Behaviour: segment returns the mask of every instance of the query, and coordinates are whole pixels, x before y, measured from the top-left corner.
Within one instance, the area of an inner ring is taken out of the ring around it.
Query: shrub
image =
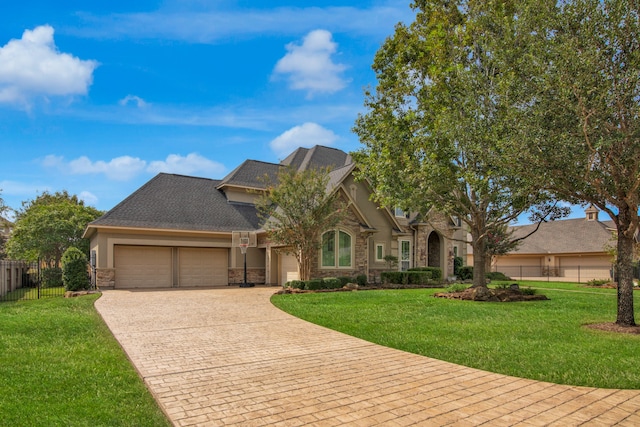
[[[318,290],[323,289],[323,279],[310,279],[312,280],[305,281],[305,289],[308,290]]]
[[[423,285],[429,282],[431,278],[431,271],[410,271],[406,273],[408,278],[408,284],[416,284]]]
[[[287,288],[298,289],[303,290],[305,286],[304,282],[300,280],[292,280],[290,281],[285,283],[284,287]]]
[[[368,283],[368,279],[366,275],[362,274],[356,277],[356,283],[360,286],[366,286]]]
[[[529,287],[525,288],[520,288],[520,292],[524,295],[535,295],[537,291],[536,289]]]
[[[61,259],[62,265],[62,281],[67,291],[76,291],[90,288],[90,282],[87,270],[88,262],[85,254],[80,249],[73,247],[69,247],[64,253]]]
[[[446,288],[446,292],[450,293],[461,292],[467,289],[469,287],[466,285],[458,283],[454,283]]]
[[[458,276],[458,274],[459,268],[463,266],[464,262],[463,258],[459,256],[458,256],[454,258],[454,275]]]
[[[609,283],[610,282],[609,280],[597,279],[593,279],[587,282],[588,287],[589,286],[601,286]]]
[[[343,287],[349,283],[353,283],[353,279],[350,277],[346,276],[337,277],[341,284],[341,287]]]
[[[341,280],[337,278],[324,278],[323,281],[323,288],[328,289],[337,289],[343,287]]]
[[[510,278],[501,272],[488,272],[487,274],[486,272],[486,277],[491,280],[502,281],[508,281],[512,279]]]
[[[381,275],[381,281],[386,284],[398,284],[402,283],[402,272],[396,271],[388,271],[386,272],[382,272]]]
[[[419,267],[415,268],[412,268],[407,271],[413,271],[430,272],[430,279],[439,280],[442,278],[442,271],[440,268],[436,267]]]
[[[42,286],[46,288],[53,287],[57,287],[62,285],[62,269],[57,267],[53,267],[49,268],[42,269]]]
[[[457,277],[461,280],[469,280],[473,279],[473,266],[463,266],[458,269],[458,272]]]

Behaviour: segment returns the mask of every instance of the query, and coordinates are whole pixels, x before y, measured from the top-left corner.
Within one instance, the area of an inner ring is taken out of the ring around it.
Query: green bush
[[[525,288],[520,288],[520,292],[524,295],[535,295],[537,291],[536,289],[529,287]]]
[[[80,249],[73,247],[69,247],[64,253],[61,260],[62,264],[62,281],[66,290],[69,291],[75,291],[87,289],[90,287],[90,282],[88,272],[88,262],[85,254]]]
[[[337,289],[343,287],[341,280],[337,278],[324,278],[323,281],[323,288],[326,289]]]
[[[402,272],[396,271],[388,271],[386,272],[382,272],[381,275],[381,281],[386,284],[398,284],[402,283],[402,276],[403,276]]]
[[[473,266],[463,266],[458,269],[458,272],[457,277],[461,280],[469,280],[473,279]]]
[[[436,280],[440,280],[442,277],[442,271],[440,268],[436,267],[415,267],[417,268],[412,268],[407,271],[413,271],[430,272],[430,278]]]
[[[341,284],[341,287],[343,287],[349,283],[353,283],[354,282],[353,278],[346,276],[337,277]]]
[[[431,279],[432,271],[406,271],[398,272],[394,271],[390,272],[385,272],[381,273],[381,279],[383,283],[388,284],[401,284],[406,285],[410,284],[421,285],[427,284]]]
[[[486,272],[486,277],[491,280],[502,281],[508,281],[512,279],[510,278],[503,273],[501,272],[488,272],[487,274]]]
[[[286,282],[284,286],[286,288],[298,289],[303,290],[305,286],[305,284],[303,281],[299,280],[293,280]]]
[[[446,288],[446,291],[449,293],[461,292],[467,289],[469,287],[466,285],[458,283],[455,283]]]
[[[305,289],[308,290],[318,290],[323,289],[323,279],[310,279],[312,280],[305,281]]]
[[[408,284],[416,284],[423,285],[428,283],[431,278],[431,271],[407,271]]]
[[[368,279],[366,275],[362,274],[356,277],[356,282],[358,285],[359,286],[366,286],[368,283]]]
[[[57,267],[52,267],[50,268],[46,268],[42,270],[42,287],[48,288],[53,287],[58,287],[63,284],[62,279],[62,269]]]
[[[454,258],[454,275],[457,276],[458,276],[458,272],[461,266],[462,267],[464,265],[464,261],[462,257],[458,256]]]

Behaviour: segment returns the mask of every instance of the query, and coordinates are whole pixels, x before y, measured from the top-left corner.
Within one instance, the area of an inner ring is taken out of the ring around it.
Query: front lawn
[[[92,305],[99,295],[67,299],[60,297],[29,301],[0,303],[0,424],[10,426],[166,426],[170,425],[108,329]]]
[[[538,291],[549,297],[548,301],[508,303],[491,303],[442,299],[431,296],[442,289],[388,290],[306,294],[273,295],[272,302],[281,309],[306,320],[379,344],[463,365],[499,373],[557,383],[608,388],[640,389],[640,335],[610,333],[584,328],[584,324],[614,321],[616,316],[616,291],[612,289],[593,289],[578,285],[545,283],[545,288]],[[522,282],[521,286],[538,287],[536,282]],[[636,309],[640,303],[640,297],[636,296]]]

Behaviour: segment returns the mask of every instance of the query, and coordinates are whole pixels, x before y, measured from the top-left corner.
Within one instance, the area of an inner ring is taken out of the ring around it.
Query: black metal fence
[[[0,302],[26,300],[63,296],[65,291],[60,280],[54,282],[48,281],[46,286],[43,281],[43,271],[38,262],[0,260]]]

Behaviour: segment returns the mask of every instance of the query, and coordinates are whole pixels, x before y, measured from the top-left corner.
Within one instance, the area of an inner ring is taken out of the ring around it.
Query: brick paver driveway
[[[275,288],[227,288],[202,290],[106,291],[95,305],[165,412],[176,426],[209,425],[261,426],[266,425],[368,426],[447,425],[470,426],[482,425],[499,426],[640,425],[640,391],[596,389],[555,385],[489,373],[383,347],[305,322],[280,311],[268,302]]]

